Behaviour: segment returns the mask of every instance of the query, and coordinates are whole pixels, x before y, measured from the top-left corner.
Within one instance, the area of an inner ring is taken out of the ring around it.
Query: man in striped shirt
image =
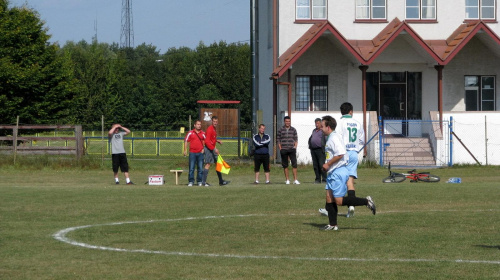
[[[300,184],[297,178],[297,165],[296,150],[298,142],[298,137],[297,130],[293,127],[291,127],[291,118],[288,116],[284,116],[284,126],[280,128],[277,132],[277,141],[281,156],[282,164],[283,169],[284,167],[284,172],[286,180],[286,184],[290,184],[288,166],[289,160],[291,161],[293,173],[294,180],[293,184]]]

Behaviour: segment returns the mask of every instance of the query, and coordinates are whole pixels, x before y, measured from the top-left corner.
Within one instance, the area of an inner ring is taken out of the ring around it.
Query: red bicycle
[[[417,173],[415,169],[412,170],[407,173],[400,173],[392,172],[391,169],[390,162],[389,164],[389,176],[383,179],[382,182],[385,183],[399,183],[405,181],[407,178],[410,179],[410,182],[416,182],[420,181],[425,182],[439,182],[441,178],[437,176],[429,173],[430,172],[425,172]]]

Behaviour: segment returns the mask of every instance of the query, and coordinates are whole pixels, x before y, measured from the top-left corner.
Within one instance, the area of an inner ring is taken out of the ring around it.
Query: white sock
[[[126,183],[129,183],[130,181],[130,179],[128,178],[126,178]]]
[[[119,179],[117,178],[115,178],[115,182],[119,182]]]

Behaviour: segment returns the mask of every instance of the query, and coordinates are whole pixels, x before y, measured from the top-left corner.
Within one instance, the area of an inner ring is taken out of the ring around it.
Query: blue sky
[[[250,35],[250,1],[246,0],[132,0],[134,42],[135,46],[145,43],[156,46],[160,53],[164,53],[171,47],[177,48],[184,46],[194,49],[202,40],[206,45],[223,40],[228,43],[239,42],[249,43]],[[52,35],[51,42],[59,42],[60,45],[64,45],[66,41],[76,41],[85,40],[90,42],[95,34],[95,27],[97,22],[97,37],[98,41],[107,43],[120,42],[122,0],[10,0],[10,6],[20,6],[24,4],[37,11],[48,29],[48,33]]]

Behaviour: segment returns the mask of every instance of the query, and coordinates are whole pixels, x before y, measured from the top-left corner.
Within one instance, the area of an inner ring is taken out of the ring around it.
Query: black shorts
[[[297,162],[296,153],[296,149],[290,149],[288,150],[280,150],[281,157],[282,161],[282,166],[283,168],[287,168],[288,166],[288,162],[290,159],[293,168],[297,168]]]
[[[118,172],[118,168],[120,168],[121,172],[128,172],[129,170],[129,168],[126,155],[125,153],[120,153],[122,154],[112,154],[112,164],[113,172],[116,173]]]
[[[260,166],[262,163],[263,167],[265,173],[270,172],[270,161],[269,154],[254,154],[254,170],[255,172],[259,172],[260,170]]]

